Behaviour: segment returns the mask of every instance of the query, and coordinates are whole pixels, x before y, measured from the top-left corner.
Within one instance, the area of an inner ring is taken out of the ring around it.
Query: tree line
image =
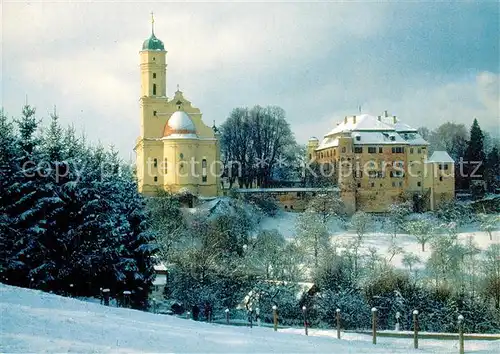
[[[157,249],[154,235],[149,226],[150,221],[144,199],[138,192],[133,170],[122,162],[113,148],[106,150],[101,146],[91,146],[83,136],[77,136],[73,127],[61,128],[57,113],[51,114],[49,126],[42,130],[41,120],[37,118],[35,108],[25,105],[19,118],[9,119],[2,109],[0,115],[0,215],[0,280],[4,283],[58,293],[82,296],[98,296],[101,288],[108,288],[115,294],[120,294],[125,290],[132,291],[131,304],[137,308],[147,308],[150,289],[154,278],[153,257]]]

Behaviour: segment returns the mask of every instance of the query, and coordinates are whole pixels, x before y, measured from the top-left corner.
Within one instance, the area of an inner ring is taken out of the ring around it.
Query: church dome
[[[175,111],[171,116],[167,122],[165,126],[163,136],[166,137],[174,134],[179,135],[184,135],[189,134],[194,135],[196,134],[196,130],[191,118],[186,112],[182,111]]]
[[[163,51],[164,49],[164,45],[162,41],[160,40],[152,33],[150,37],[143,42],[142,50],[156,50]]]

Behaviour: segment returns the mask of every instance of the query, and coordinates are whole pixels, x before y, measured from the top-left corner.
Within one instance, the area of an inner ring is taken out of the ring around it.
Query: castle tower
[[[352,215],[356,210],[356,188],[354,176],[356,165],[355,157],[354,159],[352,136],[351,138],[350,132],[341,134],[338,139],[339,143],[338,144],[340,158],[338,162],[338,185],[340,189],[340,194],[346,208],[346,214]]]
[[[310,162],[314,160],[315,160],[316,156],[315,155],[315,150],[318,148],[319,144],[319,140],[315,137],[311,137],[308,142],[307,146],[306,157],[306,161]]]

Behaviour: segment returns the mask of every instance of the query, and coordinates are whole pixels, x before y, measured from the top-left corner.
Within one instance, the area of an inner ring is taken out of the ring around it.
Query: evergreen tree
[[[494,146],[488,154],[486,161],[485,172],[488,190],[491,192],[493,192],[500,187],[500,153],[497,146]]]
[[[466,156],[468,164],[468,170],[469,182],[473,180],[484,180],[484,165],[486,160],[485,157],[483,142],[484,140],[484,136],[477,120],[475,118],[470,131],[470,140],[469,140],[466,152]]]

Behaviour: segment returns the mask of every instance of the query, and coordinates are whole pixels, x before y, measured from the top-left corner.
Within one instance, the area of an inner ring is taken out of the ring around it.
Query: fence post
[[[458,318],[459,336],[459,352],[460,354],[464,354],[464,340],[463,325],[464,317],[461,315],[459,315]]]
[[[131,292],[127,290],[125,290],[124,292],[123,290],[124,302],[124,307],[129,308],[130,306],[130,298]]]
[[[305,333],[306,337],[308,334],[308,328],[307,317],[307,313],[306,311],[307,309],[305,305],[302,307],[304,323]]]
[[[74,285],[72,283],[68,286],[70,286],[70,292],[69,296],[72,297],[74,296],[74,292],[73,289]]]
[[[374,306],[371,310],[372,312],[372,343],[375,344],[376,344],[377,328],[377,310]]]
[[[274,331],[277,331],[278,327],[278,321],[277,306],[275,305],[274,304],[272,308],[273,310],[273,317],[274,327]]]
[[[103,289],[102,291],[104,299],[104,304],[105,306],[109,306],[110,296],[110,289],[106,288],[107,289]]]
[[[413,313],[413,317],[414,335],[414,348],[417,349],[418,349],[418,314],[419,314],[418,310],[414,310]]]
[[[152,299],[153,307],[153,313],[157,314],[155,313],[157,312],[156,310],[156,298],[154,298]]]
[[[250,306],[248,313],[248,321],[249,319],[250,328],[253,328],[253,311],[251,307]]]
[[[186,315],[186,319],[190,319],[190,315],[192,313],[189,311],[187,311]]]
[[[401,314],[399,313],[401,312],[396,312],[395,318],[396,318],[395,332],[396,331],[400,331],[400,324],[399,319]]]
[[[227,307],[225,310],[226,319],[226,323],[229,325],[230,324],[229,317],[229,310]]]
[[[257,306],[256,311],[256,318],[257,324],[260,328],[260,310]]]
[[[341,311],[338,307],[336,310],[336,316],[337,332],[337,339],[339,339],[341,338],[340,331],[340,319],[341,314],[340,313]]]

